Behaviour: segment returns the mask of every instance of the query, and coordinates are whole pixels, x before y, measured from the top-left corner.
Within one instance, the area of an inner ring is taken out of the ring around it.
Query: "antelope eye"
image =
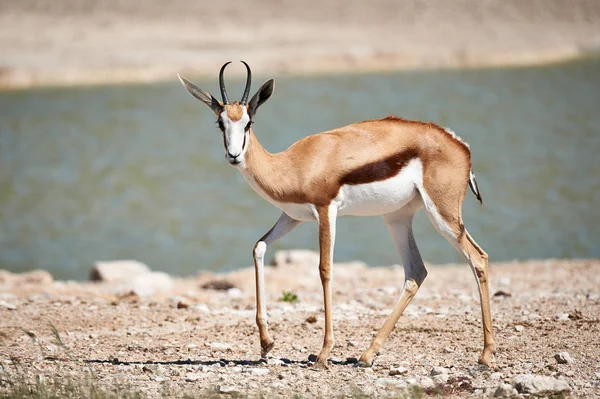
[[[223,132],[224,128],[224,125],[221,119],[220,119],[218,120],[217,121],[218,126]]]

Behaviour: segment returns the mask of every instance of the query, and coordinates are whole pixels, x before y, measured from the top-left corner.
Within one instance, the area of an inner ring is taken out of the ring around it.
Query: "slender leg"
[[[268,245],[278,240],[284,236],[302,222],[291,218],[287,214],[283,213],[273,227],[255,244],[253,253],[255,268],[257,309],[256,314],[256,321],[259,331],[261,347],[261,356],[264,357],[272,349],[274,342],[268,332],[268,320],[265,302],[264,273],[264,257]]]
[[[334,344],[334,340],[332,318],[332,301],[331,282],[332,272],[331,267],[333,256],[336,229],[337,207],[332,204],[327,207],[322,207],[318,209],[319,221],[319,230],[320,260],[319,269],[323,290],[324,298],[325,320],[325,334],[322,348],[314,365],[320,367],[327,368],[327,359]]]
[[[491,362],[491,357],[495,352],[495,346],[493,334],[489,294],[488,277],[488,255],[474,240],[465,229],[464,234],[460,235],[456,241],[451,243],[458,247],[459,251],[464,255],[471,267],[478,285],[482,315],[482,321],[484,333],[484,348],[478,362],[489,367]]]
[[[461,210],[462,200],[455,203],[451,201],[439,201],[435,204],[428,198],[426,192],[422,190],[421,194],[425,199],[425,207],[430,220],[439,233],[447,239],[467,260],[475,276],[479,291],[482,314],[482,319],[484,338],[484,348],[478,362],[485,365],[490,366],[491,357],[495,350],[489,297],[488,276],[488,254],[474,241],[465,228],[462,219]],[[453,198],[451,191],[446,192],[448,198]],[[454,197],[462,198],[458,193]]]
[[[412,231],[412,219],[413,215],[406,215],[400,218],[383,218],[401,256],[404,267],[405,277],[404,285],[400,297],[393,310],[376,336],[368,349],[361,355],[358,365],[364,367],[372,365],[373,359],[389,335],[402,314],[415,295],[425,278],[427,273],[416,244]]]

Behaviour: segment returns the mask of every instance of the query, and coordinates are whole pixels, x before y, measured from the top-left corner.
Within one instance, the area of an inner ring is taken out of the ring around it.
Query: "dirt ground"
[[[375,71],[405,68],[536,64],[566,59],[600,51],[600,3],[596,0],[462,0],[444,1],[408,0],[334,1],[250,0],[210,1],[182,0],[133,2],[124,0],[71,0],[51,1],[29,0],[2,0],[0,4],[0,87],[11,88],[41,85],[70,85],[115,82],[143,82],[175,78],[176,72],[214,77],[224,61],[245,59],[257,73],[266,74]],[[238,64],[227,72],[240,75],[245,69]]]
[[[600,398],[600,260],[543,260],[490,265],[493,321],[497,350],[491,369],[476,364],[482,345],[479,302],[475,280],[467,265],[428,266],[429,276],[382,349],[371,369],[354,368],[353,362],[369,344],[399,296],[404,274],[400,266],[368,267],[362,263],[338,264],[334,266],[334,328],[336,343],[328,370],[314,369],[307,358],[320,350],[324,331],[321,288],[316,264],[309,262],[279,264],[266,270],[268,310],[275,347],[267,359],[261,361],[257,328],[255,324],[254,269],[248,268],[225,274],[201,273],[194,278],[174,279],[171,288],[143,297],[110,283],[54,282],[46,275],[23,278],[5,273],[0,288],[0,392],[8,392],[10,379],[20,374],[30,381],[60,381],[93,377],[100,387],[129,386],[149,397],[227,395],[261,397],[384,397],[398,394],[491,397],[502,382],[510,384],[518,374],[545,375],[567,382],[573,396]],[[441,381],[429,378],[433,367],[445,367],[448,377]],[[571,362],[560,364],[554,357],[561,352],[569,353]],[[297,294],[297,302],[281,301],[283,291]]]

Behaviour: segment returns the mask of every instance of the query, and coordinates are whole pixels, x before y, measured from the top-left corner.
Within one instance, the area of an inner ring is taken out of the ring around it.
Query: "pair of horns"
[[[226,89],[223,78],[225,69],[231,62],[231,60],[222,66],[219,73],[219,82],[222,99],[224,104],[230,104],[227,94]],[[245,66],[247,70],[247,77],[246,84],[242,98],[240,102],[241,105],[246,105],[248,97],[250,92],[251,84],[251,71],[249,65],[245,61],[241,61]]]

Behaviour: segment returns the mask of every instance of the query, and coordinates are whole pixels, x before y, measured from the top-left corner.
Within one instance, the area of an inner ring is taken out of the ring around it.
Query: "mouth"
[[[241,160],[233,159],[235,160],[229,160],[228,162],[232,165],[237,165],[241,163]]]

